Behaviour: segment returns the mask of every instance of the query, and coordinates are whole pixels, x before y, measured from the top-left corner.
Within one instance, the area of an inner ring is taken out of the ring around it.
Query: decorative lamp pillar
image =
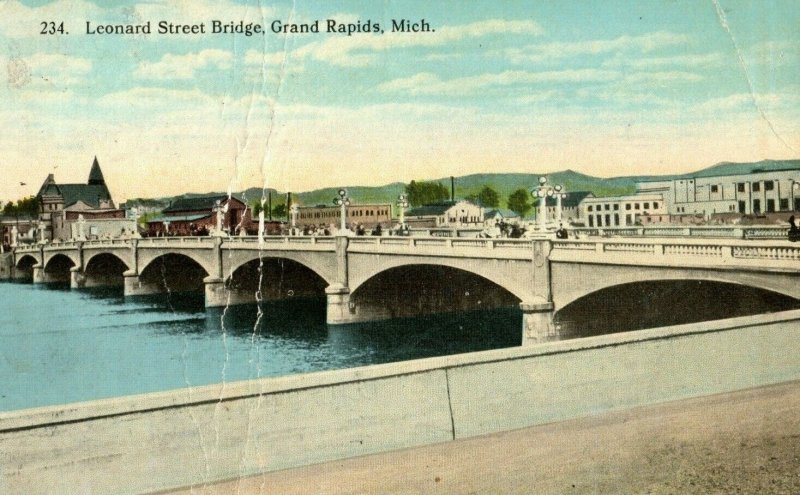
[[[398,197],[398,201],[397,205],[399,210],[399,225],[402,230],[405,226],[404,218],[405,208],[407,208],[409,204],[407,198],[406,194],[402,194]]]
[[[540,205],[539,212],[537,215],[538,222],[541,229],[546,228],[547,218],[547,210],[546,197],[553,197],[553,189],[546,186],[547,178],[543,176],[539,178],[539,186],[535,189],[531,191],[531,195],[535,198],[539,200]]]
[[[139,233],[139,210],[136,206],[132,208],[132,213],[134,221],[134,223],[132,235],[133,238],[137,238],[141,237]]]
[[[43,221],[39,221],[37,226],[39,235],[39,243],[44,245],[45,241],[45,236],[44,238],[45,232],[45,224]]]
[[[554,195],[557,201],[556,206],[556,212],[557,220],[560,224],[563,220],[562,200],[566,197],[563,186],[557,184],[554,188]]]
[[[346,189],[343,188],[338,190],[338,196],[333,199],[334,204],[339,205],[341,208],[340,214],[341,218],[340,225],[339,235],[347,235],[347,231],[346,216],[347,212],[346,208],[350,205],[350,199],[347,193]]]
[[[86,240],[85,231],[85,220],[82,214],[80,214],[79,213],[77,222],[78,228],[77,238],[76,240],[82,241]]]
[[[299,209],[297,205],[296,204],[292,204],[290,208],[291,218],[291,229],[292,235],[297,235],[296,227],[298,212],[299,214]]]
[[[225,235],[223,231],[223,217],[227,210],[227,204],[223,206],[220,200],[216,200],[213,209],[216,215],[216,225],[215,230],[213,234],[214,236],[221,237]]]
[[[258,229],[258,233],[259,243],[262,243],[263,241],[265,229],[265,218],[263,209],[259,212]]]

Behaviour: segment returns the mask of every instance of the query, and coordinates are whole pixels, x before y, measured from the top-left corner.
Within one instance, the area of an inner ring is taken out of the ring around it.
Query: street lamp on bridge
[[[397,205],[399,209],[399,225],[402,230],[404,227],[404,216],[405,210],[409,205],[406,194],[402,194],[398,196],[398,201]]]
[[[290,207],[291,219],[291,234],[296,236],[297,232],[296,227],[298,212],[299,214],[299,208],[296,204],[292,204]]]
[[[338,196],[334,198],[333,202],[341,207],[341,211],[340,214],[341,218],[340,225],[340,235],[346,235],[347,226],[346,225],[346,207],[350,205],[350,199],[346,189],[343,188],[338,190]]]
[[[537,214],[539,224],[542,229],[546,228],[547,218],[547,209],[546,199],[549,197],[555,197],[557,200],[557,209],[559,222],[561,219],[561,199],[567,195],[562,192],[563,188],[561,185],[556,185],[552,187],[547,185],[547,178],[543,176],[539,178],[539,184],[535,189],[531,190],[532,197],[540,200],[541,205],[539,214]]]

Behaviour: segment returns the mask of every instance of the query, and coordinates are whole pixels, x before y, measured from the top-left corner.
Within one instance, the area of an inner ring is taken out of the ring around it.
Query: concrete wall
[[[800,310],[780,313],[485,352],[368,367],[227,384],[0,414],[0,493],[141,493],[319,462],[500,431],[606,411],[796,379],[800,379],[800,353],[796,352]]]

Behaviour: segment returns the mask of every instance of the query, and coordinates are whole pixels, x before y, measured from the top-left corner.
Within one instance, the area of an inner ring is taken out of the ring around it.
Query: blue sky
[[[720,162],[800,157],[800,12],[795,1],[579,1],[569,2],[509,1],[441,2],[385,1],[291,2],[181,1],[97,2],[66,0],[54,2],[0,0],[0,65],[6,73],[0,88],[0,201],[34,193],[49,172],[62,182],[85,181],[93,157],[97,155],[116,199],[262,186],[299,191],[344,184],[370,185],[481,172],[547,172],[569,168],[597,176],[685,172]],[[274,20],[299,23],[330,19],[346,23],[380,23],[384,34],[215,35],[86,35],[86,25],[166,22],[210,24],[212,20],[258,22],[268,28]],[[428,33],[390,33],[392,19],[424,19],[436,30]],[[69,35],[40,36],[40,21],[63,21]]]

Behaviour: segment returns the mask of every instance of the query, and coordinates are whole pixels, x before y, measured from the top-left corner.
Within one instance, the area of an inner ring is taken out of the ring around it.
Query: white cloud
[[[535,62],[552,61],[583,55],[594,55],[631,50],[647,53],[664,47],[685,44],[689,38],[685,35],[667,32],[656,32],[645,35],[637,36],[625,35],[614,39],[606,40],[596,40],[565,42],[555,42],[532,45],[521,48],[515,48],[507,49],[502,52],[510,62],[520,64]]]
[[[184,108],[193,106],[200,107],[210,107],[222,104],[222,99],[216,99],[198,89],[188,90],[180,90],[144,87],[135,87],[128,90],[106,94],[97,100],[99,105],[107,107],[115,107],[119,109],[132,108],[143,108],[149,110],[154,114],[161,112],[166,112],[173,108]]]
[[[640,69],[648,69],[668,67],[702,68],[707,67],[717,67],[724,64],[725,59],[721,53],[713,52],[715,53],[652,57],[636,57],[629,55],[623,55],[619,54],[614,57],[603,62],[603,67],[630,67]]]
[[[157,62],[151,62],[145,61],[141,62],[134,72],[135,77],[142,79],[167,80],[186,80],[194,78],[198,72],[208,68],[226,70],[232,66],[233,56],[230,52],[217,49],[207,49],[199,52],[180,55],[172,54],[166,54]]]
[[[662,71],[660,72],[641,72],[629,74],[625,78],[625,83],[636,84],[649,84],[647,83],[659,84],[681,82],[694,82],[702,80],[704,78],[698,74],[682,71]]]
[[[365,67],[374,61],[374,53],[397,48],[424,47],[436,47],[467,39],[497,34],[505,36],[513,34],[541,35],[544,31],[536,22],[527,20],[523,21],[492,19],[469,24],[453,26],[442,26],[434,32],[408,33],[395,33],[387,32],[382,35],[366,35],[342,37],[331,37],[321,41],[309,43],[295,50],[294,55],[298,57],[308,57],[334,65],[354,67]],[[390,27],[384,25],[384,30]]]
[[[51,91],[55,88],[61,88],[77,85],[85,81],[85,77],[92,70],[92,62],[88,59],[55,53],[46,53],[40,52],[25,56],[13,56],[7,59],[0,58],[0,62],[5,70],[6,80],[10,88],[44,89]]]
[[[618,73],[614,71],[591,69],[577,69],[573,70],[535,72],[523,71],[507,71],[445,80],[441,80],[438,76],[430,73],[419,73],[411,77],[398,79],[384,83],[378,86],[379,91],[390,93],[427,94],[472,95],[491,87],[517,85],[528,85],[548,83],[578,83],[612,81],[618,77]]]
[[[796,65],[800,62],[800,41],[790,40],[792,41],[766,41],[758,43],[754,45],[745,51],[744,55],[747,61],[751,64],[763,64],[775,66]]]

